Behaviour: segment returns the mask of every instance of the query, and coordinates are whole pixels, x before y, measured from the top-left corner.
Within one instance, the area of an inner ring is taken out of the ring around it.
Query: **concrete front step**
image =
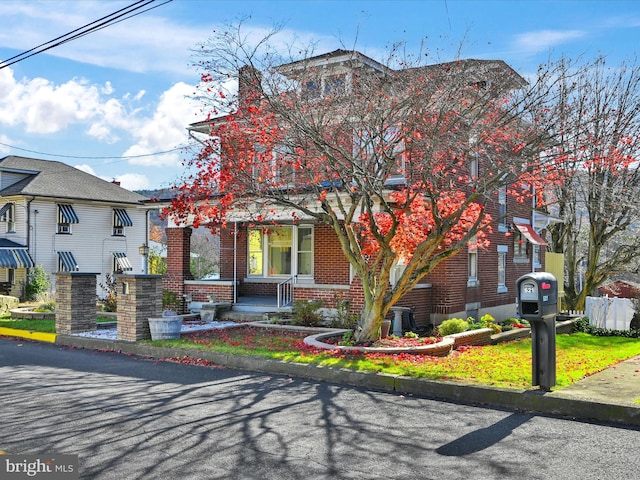
[[[291,317],[291,312],[279,312],[253,311],[235,310],[235,308],[229,311],[220,312],[220,313],[215,320],[224,321],[248,322],[255,321],[267,321],[275,316],[281,316],[287,318]]]

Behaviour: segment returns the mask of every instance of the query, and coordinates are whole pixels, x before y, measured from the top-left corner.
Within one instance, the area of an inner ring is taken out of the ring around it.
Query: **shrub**
[[[462,319],[450,319],[444,321],[439,325],[438,329],[439,335],[444,336],[459,333],[469,330],[469,322]]]
[[[311,301],[301,300],[295,300],[292,312],[292,324],[300,326],[320,326],[323,320],[322,315],[317,310],[322,307],[323,302],[318,300]]]
[[[348,331],[343,334],[342,338],[338,343],[338,345],[343,346],[351,346],[355,345],[355,342],[354,335],[353,331]]]
[[[117,283],[115,275],[111,273],[107,273],[105,276],[105,282],[98,285],[103,289],[105,293],[104,297],[99,298],[99,300],[102,304],[102,310],[108,312],[117,312]]]
[[[597,327],[591,324],[588,317],[582,317],[575,322],[573,326],[573,331],[586,333],[594,336],[613,337],[617,337],[640,338],[640,330],[635,329],[625,330],[616,330]]]
[[[40,300],[42,296],[48,292],[50,288],[50,280],[49,276],[45,271],[43,265],[37,265],[28,272],[24,285],[24,296],[26,301],[33,301]]]
[[[167,289],[163,289],[162,296],[162,306],[163,310],[167,310],[176,311],[178,307],[179,302],[178,301],[178,295],[172,291]]]
[[[51,301],[53,302],[42,303],[37,306],[34,310],[36,312],[51,312],[55,311],[55,302]]]

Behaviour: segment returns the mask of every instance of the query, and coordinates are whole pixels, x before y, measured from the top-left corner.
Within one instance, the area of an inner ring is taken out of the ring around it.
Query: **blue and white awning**
[[[30,268],[34,266],[34,262],[26,249],[12,249],[2,248],[0,251],[0,268],[8,268],[12,269],[21,268]]]
[[[129,227],[133,226],[133,222],[125,209],[114,208],[114,214],[117,221],[115,226]]]
[[[58,204],[60,219],[60,223],[76,224],[79,223],[79,219],[71,204]]]
[[[3,205],[0,209],[0,217],[3,217],[10,209],[12,205],[12,203],[10,202]]]
[[[61,265],[61,271],[73,272],[79,270],[79,267],[72,253],[73,252],[59,251],[58,254]]]
[[[133,269],[132,265],[127,257],[126,253],[122,252],[113,252],[114,257],[119,268],[123,271],[132,271]]]

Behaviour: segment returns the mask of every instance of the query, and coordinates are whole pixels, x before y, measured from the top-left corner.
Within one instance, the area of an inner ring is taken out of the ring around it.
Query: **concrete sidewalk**
[[[283,375],[405,394],[410,394],[449,401],[498,407],[519,411],[558,415],[576,419],[615,423],[640,427],[640,356],[622,362],[564,388],[547,393],[536,388],[524,389],[510,389],[448,381],[437,381],[390,375],[362,372],[269,360],[261,358],[181,349],[156,347],[146,344],[64,335],[58,335],[54,343],[65,346],[126,353],[155,358],[199,358],[228,368]]]

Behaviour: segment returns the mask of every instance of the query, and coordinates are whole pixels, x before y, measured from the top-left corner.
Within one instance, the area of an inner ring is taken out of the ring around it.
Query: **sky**
[[[452,61],[461,47],[461,58],[502,59],[526,78],[550,58],[606,55],[611,66],[634,60],[640,40],[640,2],[636,1],[383,0],[295,1],[154,0],[151,10],[0,69],[0,158],[10,155],[61,161],[106,180],[116,180],[129,190],[168,188],[179,182],[185,171],[181,162],[191,154],[187,125],[207,116],[193,96],[202,72],[195,68],[193,51],[209,39],[221,24],[242,22],[247,31],[264,32],[278,24],[283,45],[295,40],[306,45],[314,43],[317,54],[348,47],[383,62],[385,49],[395,42],[406,42],[409,49],[417,49],[423,40],[433,59]],[[90,0],[4,0],[0,2],[0,62],[49,41],[128,6],[137,0]]]

